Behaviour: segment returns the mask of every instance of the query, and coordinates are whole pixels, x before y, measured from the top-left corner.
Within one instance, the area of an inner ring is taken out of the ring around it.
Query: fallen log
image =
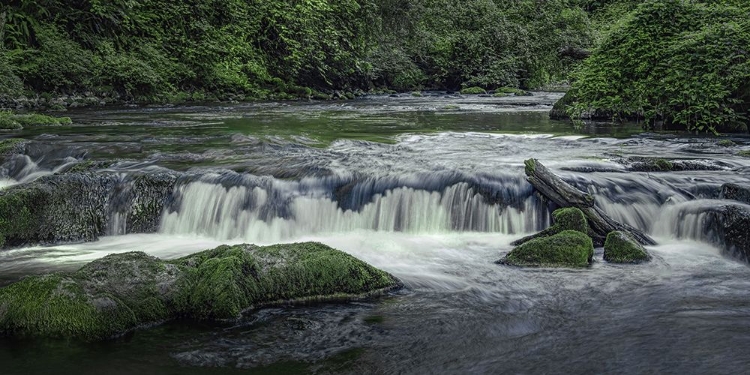
[[[594,197],[581,191],[564,181],[535,159],[525,160],[525,173],[530,184],[542,195],[560,207],[575,207],[581,210],[586,217],[590,228],[590,234],[595,240],[606,238],[607,234],[613,231],[619,231],[627,233],[642,245],[655,245],[656,243],[651,237],[634,227],[616,221],[608,216],[600,209],[594,205]]]

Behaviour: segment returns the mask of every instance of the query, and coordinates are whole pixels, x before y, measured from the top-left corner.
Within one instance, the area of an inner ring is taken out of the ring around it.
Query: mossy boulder
[[[17,247],[34,244],[49,244],[79,241],[92,241],[105,234],[113,214],[117,213],[126,220],[125,233],[145,233],[155,231],[164,208],[171,196],[177,176],[171,173],[132,174],[124,178],[116,174],[69,173],[69,174],[45,176],[33,182],[8,188],[0,191],[0,248]]]
[[[608,234],[604,246],[604,260],[613,263],[639,263],[648,261],[652,258],[648,253],[645,248],[627,234],[619,231],[613,231]]]
[[[485,94],[487,93],[483,88],[479,87],[468,87],[461,90],[460,91],[461,94],[466,95],[470,95]]]
[[[588,222],[584,214],[580,209],[573,207],[556,209],[552,214],[553,222],[552,226],[540,232],[530,236],[525,237],[513,242],[512,245],[520,245],[534,239],[551,236],[569,230],[576,231],[587,234],[589,230]]]
[[[508,265],[532,267],[583,267],[588,266],[593,256],[594,252],[592,239],[582,232],[571,230],[566,230],[551,236],[533,239],[513,249],[506,257],[499,261],[499,263]]]
[[[89,341],[110,338],[136,328],[178,318],[201,320],[231,320],[239,317],[243,311],[272,304],[333,300],[349,300],[377,295],[401,286],[396,278],[345,253],[319,243],[298,243],[261,247],[250,245],[223,246],[171,261],[166,261],[138,252],[110,255],[86,265],[76,272],[27,277],[0,290],[0,334],[8,336],[78,339]]]

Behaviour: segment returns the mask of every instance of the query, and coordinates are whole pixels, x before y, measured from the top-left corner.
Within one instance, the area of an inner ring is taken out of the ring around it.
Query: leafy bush
[[[572,107],[573,116],[596,110],[622,117],[637,117],[645,119],[648,125],[660,121],[692,131],[739,130],[747,120],[746,112],[750,106],[750,15],[747,8],[728,6],[723,2],[691,2],[676,0],[646,1],[621,20],[604,39],[591,57],[586,61],[577,74],[573,88],[577,101]]]

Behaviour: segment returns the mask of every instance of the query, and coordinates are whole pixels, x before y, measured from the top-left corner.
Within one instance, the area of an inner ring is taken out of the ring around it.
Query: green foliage
[[[750,106],[750,60],[748,56],[750,45],[750,8],[747,3],[728,1],[688,1],[676,0],[658,1],[645,1],[619,21],[604,38],[592,56],[586,61],[577,74],[573,88],[577,101],[571,108],[573,116],[596,110],[610,113],[617,117],[639,117],[645,119],[648,125],[661,120],[667,125],[698,132],[716,132],[720,130],[739,130],[748,122],[747,111]]]
[[[567,49],[585,49],[591,47],[593,32],[583,6],[567,0],[547,0],[542,7],[534,0],[481,0],[468,2],[456,0],[354,0],[190,1],[122,0],[107,2],[96,0],[34,2],[21,0],[0,8],[5,21],[0,23],[0,95],[16,96],[22,89],[57,94],[91,93],[123,100],[158,101],[204,100],[214,98],[307,98],[316,96],[293,89],[299,87],[320,91],[364,89],[386,87],[402,91],[480,86],[490,89],[501,87],[536,87],[552,80],[563,80],[577,61],[557,52]],[[291,90],[279,90],[278,80]]]
[[[613,231],[608,234],[604,246],[604,259],[609,262],[616,263],[638,263],[651,260],[651,258],[644,248],[628,235],[625,232]]]
[[[513,249],[501,262],[509,265],[539,267],[587,267],[594,251],[592,240],[585,234],[578,231],[568,230],[551,236],[534,239],[523,244]]]

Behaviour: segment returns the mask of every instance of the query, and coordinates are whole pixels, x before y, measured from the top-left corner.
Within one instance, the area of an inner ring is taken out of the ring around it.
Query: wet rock
[[[498,263],[508,265],[530,267],[583,267],[588,266],[593,257],[594,251],[592,239],[585,234],[578,231],[571,230],[567,230],[551,236],[532,239],[513,249],[505,258],[501,259]]]
[[[750,262],[750,206],[738,204],[732,205],[719,206],[709,213],[707,222],[709,227],[706,229],[715,235],[714,242],[729,254],[746,262]]]
[[[399,281],[392,276],[340,251],[318,243],[299,243],[260,247],[249,245],[223,246],[171,261],[164,261],[141,252],[110,255],[87,265],[74,273],[27,277],[0,290],[0,335],[26,337],[49,337],[92,341],[116,336],[144,325],[151,325],[180,317],[198,320],[219,320],[236,319],[246,310],[267,305],[334,300],[350,300],[378,295],[400,286]]]
[[[552,214],[553,222],[552,226],[536,234],[522,238],[511,243],[512,245],[517,246],[525,243],[534,239],[552,236],[561,232],[570,230],[580,232],[585,234],[588,233],[589,229],[588,223],[584,214],[580,209],[572,207],[555,210]]]
[[[26,145],[30,142],[23,139],[13,138],[8,139],[0,140],[0,163],[9,156],[15,154],[23,154],[25,151]]]
[[[30,183],[19,185],[0,191],[0,248],[17,247],[34,244],[51,244],[67,242],[92,241],[105,234],[145,233],[157,231],[162,210],[170,200],[177,174],[161,172],[148,174],[131,174],[124,178],[116,174],[105,174],[75,173],[46,176]]]
[[[604,246],[604,260],[613,263],[639,263],[648,261],[652,258],[648,253],[645,248],[627,234],[619,231],[613,231],[608,234]]]
[[[719,195],[719,199],[727,199],[739,201],[746,204],[750,204],[750,187],[746,186],[743,186],[731,183],[727,183],[721,186],[721,190]]]
[[[701,171],[724,170],[728,167],[724,165],[719,161],[709,160],[670,160],[659,158],[653,158],[634,157],[630,158],[615,159],[615,161],[626,166],[627,171],[640,172],[660,172],[683,171]]]

